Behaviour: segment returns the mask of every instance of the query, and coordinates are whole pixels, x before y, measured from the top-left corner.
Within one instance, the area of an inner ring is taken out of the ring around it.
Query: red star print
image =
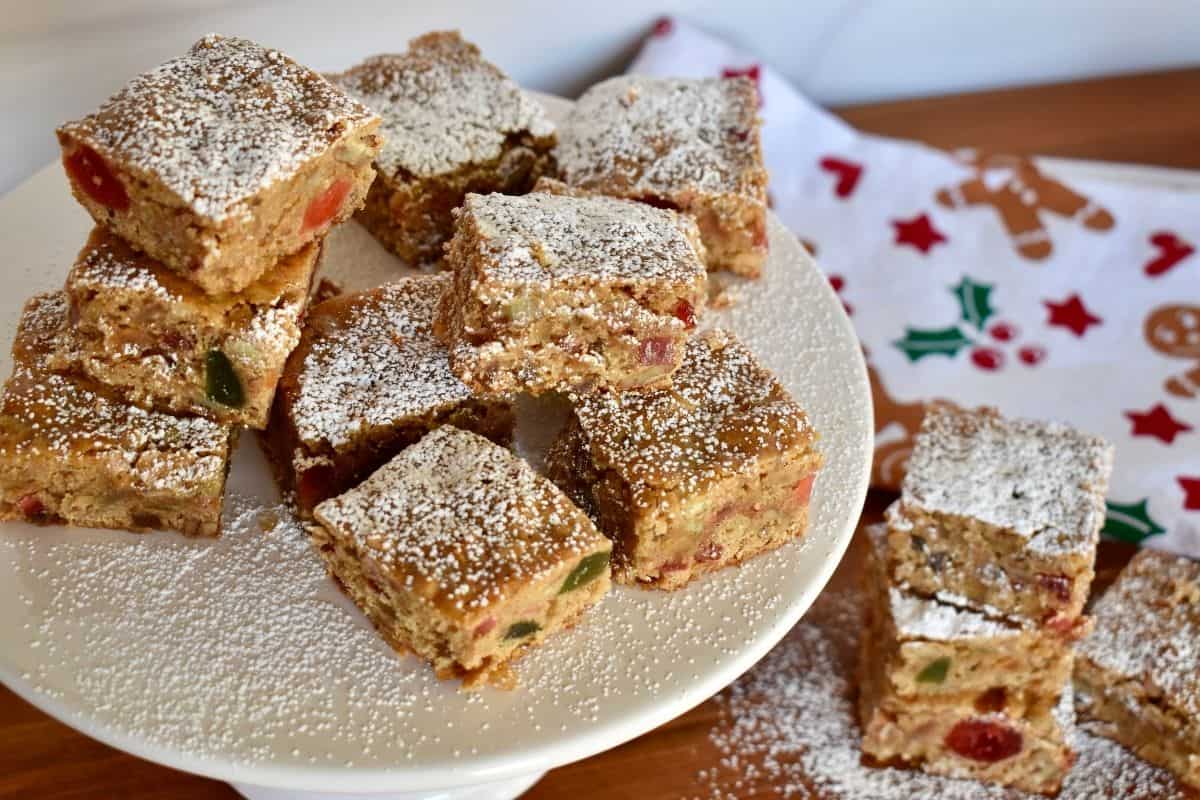
[[[1072,331],[1077,337],[1082,337],[1090,326],[1101,324],[1103,320],[1088,311],[1081,300],[1078,294],[1074,294],[1062,302],[1044,301],[1044,304],[1049,311],[1048,325],[1065,327]]]
[[[924,253],[928,253],[935,245],[947,242],[946,236],[936,229],[925,212],[910,220],[893,220],[891,224],[894,228],[896,233],[895,244],[899,245],[908,244]]]
[[[1187,510],[1200,510],[1200,477],[1178,476],[1177,481],[1183,490],[1185,494],[1183,506]]]
[[[1164,404],[1158,403],[1147,412],[1127,411],[1123,414],[1133,422],[1132,436],[1151,436],[1158,439],[1166,444],[1172,444],[1176,436],[1192,430],[1192,426],[1174,419]]]

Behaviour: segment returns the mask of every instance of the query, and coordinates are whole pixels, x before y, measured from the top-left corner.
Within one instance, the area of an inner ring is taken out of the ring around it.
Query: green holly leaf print
[[[1165,532],[1164,528],[1157,524],[1150,516],[1147,509],[1148,498],[1144,498],[1138,503],[1123,504],[1107,501],[1107,514],[1102,533],[1119,540],[1131,543],[1138,544],[1150,537]]]
[[[963,348],[972,344],[972,341],[968,338],[956,326],[940,329],[921,330],[905,327],[905,337],[892,343],[903,352],[911,362],[916,362],[927,356],[938,354],[953,357]]]
[[[961,319],[978,330],[982,331],[986,322],[995,312],[990,302],[990,295],[995,285],[976,283],[968,277],[964,276],[956,286],[950,287],[952,292],[959,301],[961,313]]]

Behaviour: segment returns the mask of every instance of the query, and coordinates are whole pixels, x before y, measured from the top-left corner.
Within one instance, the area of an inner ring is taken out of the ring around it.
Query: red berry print
[[[993,348],[977,347],[971,351],[971,361],[979,368],[988,371],[994,371],[1000,369],[1004,363],[1004,356],[1002,352]]]
[[[323,226],[333,219],[341,208],[352,187],[351,180],[343,178],[334,182],[311,202],[306,210],[300,231],[304,233]]]
[[[1018,357],[1021,362],[1029,366],[1034,366],[1042,362],[1046,357],[1047,353],[1045,349],[1038,345],[1029,345],[1020,348],[1018,352]]]
[[[996,340],[1002,342],[1008,342],[1016,338],[1018,334],[1018,329],[1010,323],[1004,322],[997,322],[988,329],[988,333]]]
[[[691,329],[695,327],[695,315],[693,306],[686,300],[681,299],[677,304],[674,312],[675,316],[683,322],[686,328]]]
[[[665,37],[671,34],[674,28],[673,21],[670,17],[660,17],[655,23],[651,34],[656,37]]]
[[[834,274],[827,277],[830,283],[835,292],[840,293],[843,289],[845,285],[845,281],[844,277],[838,274]]]
[[[102,157],[90,148],[81,145],[74,152],[64,157],[64,166],[75,185],[97,203],[116,211],[123,211],[129,208],[130,202],[125,189],[121,183],[111,171]]]
[[[964,758],[986,763],[993,763],[1014,756],[1021,751],[1023,743],[1021,733],[999,722],[981,719],[967,719],[959,722],[950,730],[945,739],[946,747]]]

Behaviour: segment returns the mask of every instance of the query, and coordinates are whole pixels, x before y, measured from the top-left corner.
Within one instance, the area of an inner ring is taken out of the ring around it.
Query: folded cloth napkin
[[[868,357],[876,414],[875,485],[896,488],[926,403],[943,398],[966,406],[994,405],[1007,415],[1060,420],[1107,438],[1117,446],[1105,531],[1109,536],[1200,557],[1200,253],[1200,193],[1098,179],[1063,182],[1031,160],[977,152],[949,153],[918,144],[862,134],[812,103],[756,58],[673,18],[660,19],[629,72],[663,76],[750,76],[759,87],[772,209],[812,250],[850,312]]]

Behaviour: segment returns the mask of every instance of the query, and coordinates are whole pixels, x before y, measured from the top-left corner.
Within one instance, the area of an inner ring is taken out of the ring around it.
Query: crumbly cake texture
[[[814,449],[817,436],[802,409],[744,345],[727,332],[716,329],[689,340],[682,365],[670,389],[639,393],[598,393],[576,398],[574,417],[547,454],[547,473],[583,508],[593,515],[602,531],[614,541],[614,575],[619,582],[676,590],[698,575],[733,565],[803,535],[807,524],[809,498],[822,455]]]
[[[974,410],[940,407],[928,411],[914,444],[899,502],[888,510],[890,571],[895,579],[925,596],[955,595],[978,610],[993,608],[1004,614],[1041,623],[1068,633],[1077,627],[1091,584],[1099,532],[1105,516],[1105,497],[1113,460],[1113,447],[1103,440],[1058,423],[1006,419],[990,408]]]
[[[767,173],[763,164],[757,89],[750,79],[691,79],[624,76],[603,81],[586,91],[574,105],[560,133],[561,141],[557,151],[561,176],[567,183],[584,189],[685,211],[696,219],[705,244],[709,269],[726,269],[748,277],[758,277],[767,254],[766,213]]]
[[[479,49],[455,32],[432,32],[411,41],[407,53],[374,56],[330,80],[382,116],[381,131],[386,141],[375,162],[378,177],[358,218],[383,245],[412,265],[438,261],[454,227],[451,213],[469,192],[519,194],[529,191],[540,175],[555,173],[552,149],[556,141],[555,129],[540,105],[525,95],[511,79],[481,56]]]
[[[535,394],[558,390],[584,392],[605,387],[620,391],[666,386],[683,358],[683,344],[706,300],[706,274],[700,255],[702,249],[694,223],[678,214],[608,197],[577,197],[549,192],[537,192],[521,197],[469,194],[457,214],[457,228],[446,254],[455,279],[438,314],[438,334],[449,343],[452,369],[478,393],[501,396],[523,391]]]
[[[1191,786],[1200,789],[1200,562],[1145,549],[1130,561],[1111,588],[1094,604],[1095,631],[1080,643],[1075,673],[1081,716],[1093,721],[1092,729],[1125,745],[1146,760],[1167,768]]]
[[[362,206],[374,174],[371,163],[380,146],[378,117],[322,77],[277,51],[243,39],[210,35],[196,43],[188,53],[137,77],[92,114],[61,126],[57,132],[73,194],[97,221],[212,294],[241,291],[282,258],[299,250]]]
[[[132,530],[173,529],[192,536],[218,536],[223,495],[233,439],[232,429],[199,417],[176,417],[113,401],[81,380],[49,372],[45,365],[58,334],[69,321],[67,298],[59,292],[35,296],[25,306],[13,347],[14,371],[5,385],[0,413],[0,519]]]
[[[60,334],[49,366],[57,371],[77,371],[109,387],[124,400],[146,408],[203,415],[219,422],[265,428],[275,391],[288,355],[299,341],[301,321],[322,247],[317,242],[286,258],[239,294],[209,295],[150,257],[139,253],[105,227],[95,227],[67,279],[65,288],[74,323]]]
[[[312,538],[332,574],[396,650],[410,650],[431,663],[440,678],[463,678],[468,687],[480,683],[511,685],[508,663],[553,633],[569,625],[608,591],[610,543],[558,489],[509,451],[474,434],[445,425],[407,449],[356,488],[316,506]]]
[[[299,512],[307,516],[318,502],[346,491],[433,428],[447,423],[474,431],[502,444],[511,441],[514,414],[508,401],[476,398],[450,370],[446,348],[432,334],[433,315],[440,296],[449,288],[449,275],[434,275],[403,279],[365,292],[337,296],[309,308],[299,346],[289,356],[278,390],[265,440],[282,489],[292,492]]]
[[[1072,691],[1068,682],[1054,708],[1019,716],[951,698],[938,700],[901,698],[890,688],[870,630],[860,641],[859,704],[863,753],[876,765],[916,767],[931,774],[989,782],[1051,796],[1057,794],[1076,757],[1071,745],[1075,737]]]
[[[1023,626],[910,593],[890,583],[886,570],[886,529],[880,524],[866,529],[868,544],[864,576],[865,612],[864,629],[870,632],[880,675],[890,692],[905,702],[953,702],[1017,716],[1045,713],[1054,707],[1070,678],[1074,656],[1069,642],[1035,626]]]

